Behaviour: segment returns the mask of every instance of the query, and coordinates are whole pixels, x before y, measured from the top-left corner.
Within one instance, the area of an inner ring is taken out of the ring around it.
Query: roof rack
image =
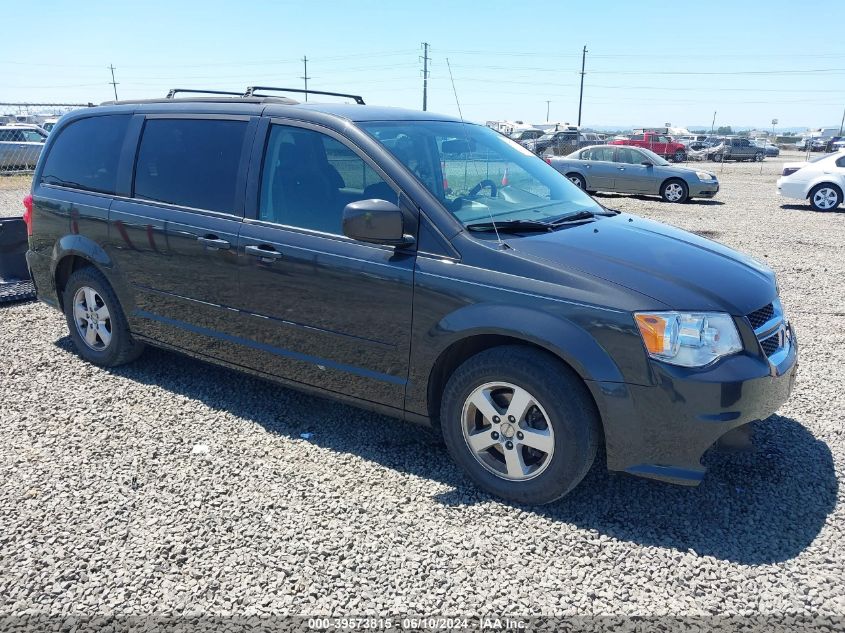
[[[246,92],[242,95],[243,97],[266,96],[256,94],[257,91],[265,91],[286,92],[299,93],[320,95],[341,97],[350,98],[360,105],[365,105],[363,98],[358,95],[341,93],[302,89],[282,88],[278,87],[260,86],[252,86],[247,88]]]
[[[245,95],[239,92],[227,91],[213,90],[191,89],[174,88],[170,90],[166,96],[167,99],[173,99],[177,94],[182,93],[202,94],[225,95],[236,96],[240,97]]]

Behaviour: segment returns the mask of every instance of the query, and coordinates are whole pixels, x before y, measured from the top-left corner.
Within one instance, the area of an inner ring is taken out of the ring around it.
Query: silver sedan
[[[661,157],[647,149],[629,146],[601,145],[580,149],[564,157],[546,157],[547,162],[581,188],[591,194],[598,191],[645,195],[658,195],[668,202],[682,203],[691,198],[713,198],[720,188],[716,175],[710,172],[672,165]]]

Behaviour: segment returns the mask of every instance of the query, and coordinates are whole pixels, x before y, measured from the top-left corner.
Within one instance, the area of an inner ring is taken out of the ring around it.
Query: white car
[[[778,194],[784,197],[804,200],[808,199],[812,208],[818,211],[831,211],[842,203],[845,190],[845,151],[840,151],[835,153],[823,155],[806,162],[787,163],[783,165],[782,177],[778,179],[777,184]]]

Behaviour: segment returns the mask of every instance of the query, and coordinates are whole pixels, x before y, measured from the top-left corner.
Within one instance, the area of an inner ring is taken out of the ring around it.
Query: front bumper
[[[707,182],[705,181],[700,181],[697,183],[689,183],[689,196],[693,198],[699,197],[710,198],[714,197],[719,192],[719,185],[718,181]]]
[[[797,341],[789,325],[790,343],[788,351],[776,358],[777,366],[762,354],[757,356],[747,352],[726,358],[703,370],[695,370],[652,362],[656,386],[595,382],[589,383],[602,417],[605,433],[608,469],[684,485],[698,485],[707,471],[700,461],[705,452],[723,435],[750,422],[768,418],[790,397],[797,371]]]

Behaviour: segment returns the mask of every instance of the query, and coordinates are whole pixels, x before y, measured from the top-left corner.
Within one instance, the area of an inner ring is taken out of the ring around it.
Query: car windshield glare
[[[464,225],[487,221],[529,221],[542,222],[559,219],[586,210],[601,214],[602,208],[585,193],[543,160],[513,141],[484,126],[453,121],[374,121],[360,123],[361,127],[381,143]]]

